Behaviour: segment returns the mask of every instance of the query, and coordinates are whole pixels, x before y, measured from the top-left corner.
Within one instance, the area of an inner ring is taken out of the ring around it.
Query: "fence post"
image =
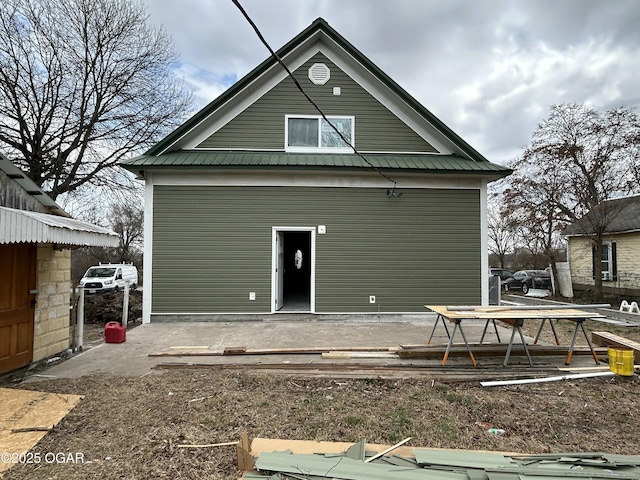
[[[128,322],[128,315],[129,295],[130,286],[129,288],[129,283],[128,279],[125,283],[124,290],[123,301],[122,324],[125,328],[126,327]]]
[[[78,288],[79,292],[79,296],[77,308],[76,329],[76,349],[82,352],[83,346],[83,341],[84,319],[84,305],[85,299],[84,290],[84,286],[80,285]]]

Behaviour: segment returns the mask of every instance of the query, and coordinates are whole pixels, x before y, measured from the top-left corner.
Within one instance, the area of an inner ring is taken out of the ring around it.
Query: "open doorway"
[[[274,287],[273,311],[288,312],[313,312],[313,292],[314,284],[313,280],[314,268],[314,228],[303,229],[283,228],[274,230],[274,266],[273,279]]]

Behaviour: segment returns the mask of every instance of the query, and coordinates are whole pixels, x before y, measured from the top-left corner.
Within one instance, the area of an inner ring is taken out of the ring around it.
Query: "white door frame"
[[[278,294],[278,287],[282,281],[282,269],[277,272],[278,260],[278,232],[283,232],[287,231],[294,232],[310,232],[311,240],[311,250],[310,254],[311,260],[310,285],[310,313],[315,313],[315,273],[316,251],[316,227],[277,226],[272,226],[272,268],[271,291],[271,313],[277,313],[276,299]]]

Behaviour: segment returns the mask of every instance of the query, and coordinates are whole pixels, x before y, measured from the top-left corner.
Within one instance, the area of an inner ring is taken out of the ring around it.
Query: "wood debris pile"
[[[518,480],[526,478],[553,479],[563,478],[582,479],[640,479],[640,456],[618,455],[602,453],[572,453],[524,455],[474,451],[428,449],[414,448],[409,455],[400,455],[394,452],[395,446],[388,449],[383,456],[378,449],[372,451],[363,439],[340,453],[332,452],[319,454],[309,453],[295,453],[290,449],[283,451],[262,451],[255,459],[255,471],[245,473],[242,480],[312,480],[329,478],[339,480],[427,480],[431,479],[460,480]],[[407,453],[407,448],[403,446],[403,453]]]

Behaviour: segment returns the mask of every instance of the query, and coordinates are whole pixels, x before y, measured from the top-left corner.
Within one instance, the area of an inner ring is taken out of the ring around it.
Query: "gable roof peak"
[[[319,42],[330,49],[335,46],[335,52],[354,65],[363,73],[371,77],[385,94],[398,99],[398,103],[412,112],[419,121],[428,125],[435,135],[448,145],[451,153],[476,162],[484,163],[489,161],[434,115],[378,67],[352,44],[328,24],[324,18],[318,17],[305,29],[276,51],[276,56],[288,63],[297,54],[308,53],[305,47],[314,42]],[[272,72],[279,62],[273,56],[269,57],[162,140],[148,150],[145,155],[156,156],[178,150],[185,139],[194,138],[204,125],[217,111],[247,90],[250,85]]]

